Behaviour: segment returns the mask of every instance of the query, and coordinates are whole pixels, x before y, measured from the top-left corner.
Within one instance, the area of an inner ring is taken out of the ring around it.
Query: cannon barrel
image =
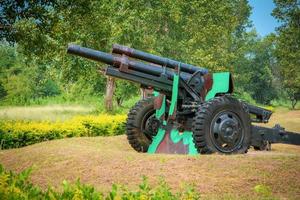
[[[79,46],[80,45],[69,44],[67,49],[67,53],[76,55],[87,58],[93,60],[105,63],[116,68],[120,69],[122,65],[123,65],[127,66],[129,70],[132,70],[144,73],[158,77],[160,77],[163,73],[168,79],[172,80],[174,75],[174,74],[173,70],[165,70],[160,66],[156,66],[137,61],[131,60],[130,60],[125,56],[115,56],[111,54],[92,49]],[[180,75],[185,81],[189,80],[192,75],[192,74],[181,72]]]
[[[110,54],[92,49],[79,46],[80,45],[69,44],[67,49],[67,53],[80,56],[83,57],[93,60],[105,63],[109,65],[113,65],[114,60],[114,56]]]
[[[199,71],[203,74],[209,73],[208,72],[208,70],[204,68],[200,68],[200,67],[185,63],[182,63],[178,61],[167,58],[162,57],[148,53],[121,45],[117,44],[115,44],[114,43],[112,52],[118,54],[124,54],[130,57],[142,60],[160,65],[175,69],[180,63],[181,69],[182,71],[193,74],[194,73]]]

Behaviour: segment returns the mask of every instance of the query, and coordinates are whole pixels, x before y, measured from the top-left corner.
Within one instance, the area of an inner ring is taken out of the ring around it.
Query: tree
[[[7,92],[3,85],[4,84],[0,82],[0,100],[2,100],[7,94]]]
[[[276,43],[276,50],[275,52],[280,71],[282,78],[282,83],[287,92],[289,97],[291,101],[292,109],[294,109],[297,103],[300,99],[300,0],[275,0],[276,7],[273,11],[272,15],[278,19],[281,23],[281,26],[277,30],[278,35]]]
[[[89,41],[94,44],[99,44],[96,40],[102,33],[101,23],[97,26],[91,23],[84,27],[79,29],[84,23],[83,19],[91,22],[94,20],[91,7],[91,1],[76,0],[71,2],[62,0],[52,0],[48,1],[40,0],[39,1],[27,0],[15,1],[5,0],[0,2],[0,11],[1,21],[4,25],[0,31],[1,36],[5,37],[6,40],[13,44],[18,43],[18,52],[24,55],[25,64],[22,68],[32,72],[31,78],[36,82],[36,86],[33,97],[35,98],[45,94],[43,86],[50,79],[54,81],[63,91],[68,96],[74,96],[69,92],[73,92],[78,97],[79,91],[74,91],[79,82],[88,92],[92,87],[95,91],[88,94],[89,95],[100,92],[104,93],[105,82],[98,79],[105,79],[99,76],[96,70],[97,65],[93,63],[66,55],[66,46],[68,42],[79,40],[83,43]],[[99,35],[95,34],[91,34],[91,32],[97,32],[93,28],[97,29]],[[95,48],[100,48],[96,45],[91,47]],[[84,87],[86,82],[88,87]]]
[[[10,42],[15,42],[19,40],[18,36],[18,31],[14,27],[14,25],[17,21],[25,19],[35,19],[38,27],[42,30],[46,31],[51,28],[52,23],[48,22],[52,20],[49,10],[52,10],[55,4],[56,0],[19,0],[15,1],[7,0],[2,0],[0,3],[0,37],[5,39]]]
[[[276,91],[278,88],[275,89],[274,83],[275,79],[273,72],[276,67],[276,63],[274,57],[274,35],[269,35],[264,38],[260,38],[257,34],[255,30],[248,33],[245,39],[248,42],[245,42],[243,55],[237,60],[236,65],[236,75],[237,85],[241,90],[246,92],[250,94],[253,99],[260,103],[265,104],[269,104],[276,96]]]
[[[122,106],[123,101],[132,97],[138,95],[139,89],[136,84],[133,84],[125,80],[120,80],[115,83],[117,84],[116,86],[115,95],[117,103],[118,106]]]
[[[242,34],[249,23],[250,7],[247,0],[226,0],[222,1],[214,0],[196,0],[186,1],[176,0],[154,1],[143,0],[139,1],[129,0],[120,1],[116,0],[76,0],[72,1],[60,0],[51,1],[47,5],[43,0],[38,1],[39,9],[35,10],[35,14],[31,16],[29,11],[36,7],[31,0],[23,0],[30,3],[26,4],[25,13],[19,14],[18,7],[13,7],[13,13],[16,13],[17,18],[6,13],[11,9],[3,9],[2,11],[11,25],[12,31],[5,33],[7,38],[13,38],[29,60],[34,60],[37,65],[46,66],[45,70],[51,74],[57,74],[51,79],[60,81],[63,89],[66,93],[78,80],[84,80],[94,88],[93,84],[101,82],[95,69],[99,67],[98,63],[89,62],[82,59],[66,55],[65,47],[71,42],[97,49],[109,51],[113,43],[119,43],[156,54],[161,55],[207,68],[212,71],[227,70],[233,70],[232,62],[238,55],[239,48],[236,44],[238,35]],[[11,4],[9,0],[5,0],[4,7]]]

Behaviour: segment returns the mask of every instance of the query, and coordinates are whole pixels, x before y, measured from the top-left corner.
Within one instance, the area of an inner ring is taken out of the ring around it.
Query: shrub
[[[110,136],[124,134],[125,130],[124,123],[126,119],[126,115],[100,115],[98,116],[78,116],[71,119],[63,122],[50,122],[44,121],[40,122],[36,121],[4,121],[0,122],[0,140],[2,149],[12,148],[16,148],[44,141],[69,137],[92,136]]]
[[[269,200],[274,200],[278,198],[275,198],[272,194],[271,188],[270,187],[263,184],[259,184],[254,187],[254,191],[258,194],[259,194],[260,198],[258,199]]]
[[[253,104],[255,104],[253,105],[257,104],[255,100],[252,98],[250,94],[244,91],[240,90],[238,90],[238,92],[237,90],[235,94],[234,94],[236,98],[240,99],[248,103]]]
[[[63,181],[63,189],[59,191],[52,187],[50,187],[46,190],[43,191],[42,189],[34,185],[28,181],[29,176],[31,172],[30,168],[18,174],[6,171],[0,164],[0,196],[2,200],[11,199],[33,199],[31,200],[40,199],[62,199],[66,200],[70,199],[87,199],[100,200],[105,199],[109,200],[118,199],[129,199],[133,200],[138,199],[147,199],[151,200],[157,199],[166,200],[199,199],[199,194],[195,191],[193,187],[187,186],[184,190],[179,192],[175,194],[172,193],[168,185],[162,180],[160,182],[156,187],[152,188],[148,183],[147,178],[143,177],[143,182],[139,185],[139,189],[136,191],[129,191],[123,186],[116,185],[112,185],[112,189],[106,196],[99,192],[92,186],[84,184],[82,184],[78,179],[75,184],[71,184],[66,181]]]
[[[40,92],[43,97],[56,96],[60,94],[61,92],[57,84],[57,83],[50,79],[49,79],[45,81],[40,89]]]
[[[4,87],[2,83],[0,81],[0,100],[4,98],[7,94],[7,92]]]

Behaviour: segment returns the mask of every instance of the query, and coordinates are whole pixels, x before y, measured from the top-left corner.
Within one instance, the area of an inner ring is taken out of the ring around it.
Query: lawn
[[[200,155],[196,156],[176,155],[152,155],[137,153],[128,145],[126,138],[123,134],[123,136],[70,138],[45,142],[21,148],[0,151],[0,162],[8,169],[18,172],[29,167],[34,167],[31,179],[33,183],[45,188],[50,185],[60,187],[63,180],[75,181],[78,177],[84,183],[92,184],[100,191],[106,192],[110,190],[112,183],[122,184],[133,190],[137,189],[143,175],[147,176],[151,185],[155,185],[162,176],[175,192],[186,184],[192,184],[204,199],[254,199],[267,197],[258,192],[259,188],[270,197],[282,199],[300,199],[300,147],[291,145],[275,144],[271,152],[261,152],[250,150],[247,154],[230,156],[218,155]],[[292,111],[281,109],[274,113],[270,126],[277,121],[289,130],[300,132],[300,111]]]
[[[52,121],[69,119],[70,118],[76,115],[86,115],[91,113],[96,110],[93,106],[71,105],[49,105],[47,106],[31,106],[25,107],[27,106],[11,107],[0,107],[0,120],[38,120],[36,121],[47,120]]]

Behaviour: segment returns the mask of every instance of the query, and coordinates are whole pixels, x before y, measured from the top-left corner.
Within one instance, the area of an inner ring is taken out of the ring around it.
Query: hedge
[[[101,115],[97,116],[78,116],[68,120],[62,122],[62,121],[53,122],[45,121],[37,122],[39,121],[0,121],[0,145],[1,149],[16,148],[21,147],[40,142],[50,140],[71,137],[94,136],[108,136],[124,134],[125,132],[125,125],[126,115]]]

